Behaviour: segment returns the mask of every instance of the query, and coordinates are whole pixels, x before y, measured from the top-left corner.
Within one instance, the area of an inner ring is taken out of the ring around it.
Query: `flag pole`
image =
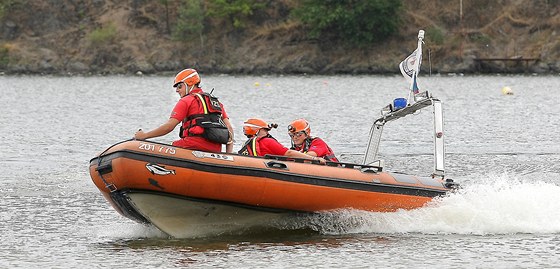
[[[413,104],[416,100],[416,95],[419,91],[419,89],[417,83],[417,77],[420,70],[421,61],[422,57],[422,45],[424,37],[424,30],[419,30],[418,37],[418,41],[416,53],[416,59],[414,63],[412,79],[411,79],[409,88],[410,90],[408,100],[409,100],[409,104]]]

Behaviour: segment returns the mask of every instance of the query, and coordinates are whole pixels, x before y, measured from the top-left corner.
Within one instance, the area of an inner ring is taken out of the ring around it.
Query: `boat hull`
[[[434,197],[445,194],[448,190],[440,180],[379,171],[365,166],[350,167],[319,165],[236,155],[208,153],[177,148],[167,145],[144,141],[127,141],[112,147],[90,161],[90,174],[95,184],[117,211],[125,216],[140,222],[151,223],[163,231],[175,237],[197,236],[205,233],[208,227],[220,231],[226,231],[296,212],[316,212],[347,208],[380,212],[385,212],[422,207]]]
[[[223,203],[218,203],[209,201],[189,199],[178,196],[173,196],[152,192],[128,192],[126,195],[130,200],[131,205],[152,224],[161,230],[174,237],[179,238],[189,238],[233,232],[259,226],[266,226],[266,224],[290,214],[289,213],[273,211],[265,211],[253,208]]]

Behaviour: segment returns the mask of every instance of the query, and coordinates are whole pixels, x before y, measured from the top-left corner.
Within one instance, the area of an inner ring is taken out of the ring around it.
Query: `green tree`
[[[116,39],[117,35],[117,30],[114,24],[111,23],[103,27],[94,30],[87,35],[88,40],[89,40],[91,45],[94,46],[101,46],[111,44]]]
[[[9,63],[10,59],[9,58],[9,46],[5,45],[1,45],[3,46],[0,46],[0,68],[2,68],[6,67]]]
[[[265,7],[265,4],[258,0],[208,0],[208,7],[207,16],[212,17],[221,18],[225,18],[229,20],[235,28],[241,28],[245,27],[245,22],[250,15],[252,15],[255,10],[261,9]]]
[[[199,38],[201,43],[201,47],[205,46],[204,45],[204,38],[203,34],[204,28],[204,13],[202,4],[202,0],[182,0],[180,6],[178,10],[177,23],[173,30],[173,34],[172,35],[175,40],[188,40],[193,38],[193,36]]]
[[[169,35],[170,32],[169,13],[169,1],[167,0],[159,0],[159,2],[165,6],[165,16],[166,30]]]
[[[363,45],[384,40],[396,32],[397,32],[400,20],[399,13],[402,7],[402,0],[303,0],[302,4],[292,12],[293,16],[300,19],[310,29],[309,34],[311,38],[322,38],[346,41],[353,44]]]
[[[4,19],[5,16],[11,11],[18,8],[23,8],[27,4],[27,0],[0,0],[0,20]]]

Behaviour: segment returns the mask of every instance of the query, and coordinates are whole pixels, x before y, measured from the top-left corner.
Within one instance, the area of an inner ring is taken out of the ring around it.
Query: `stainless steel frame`
[[[441,100],[432,97],[427,92],[423,92],[414,96],[415,103],[407,105],[407,106],[401,109],[395,110],[392,104],[388,105],[381,110],[382,117],[378,118],[371,127],[368,143],[363,163],[365,165],[375,164],[382,165],[383,161],[377,159],[378,152],[384,125],[388,122],[395,120],[414,113],[424,108],[431,106],[433,107],[434,123],[434,131],[433,135],[434,139],[434,166],[433,177],[444,177],[444,158],[445,152],[444,143],[443,120],[443,112]]]

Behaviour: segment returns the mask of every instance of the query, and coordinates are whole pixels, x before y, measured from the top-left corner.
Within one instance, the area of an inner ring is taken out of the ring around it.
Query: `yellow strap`
[[[256,147],[256,142],[257,138],[256,137],[252,139],[251,144],[251,145],[253,156],[258,156],[257,150]]]
[[[195,94],[200,100],[202,104],[204,112],[204,114],[209,114],[208,111],[206,103],[204,99],[200,94],[196,93]]]

